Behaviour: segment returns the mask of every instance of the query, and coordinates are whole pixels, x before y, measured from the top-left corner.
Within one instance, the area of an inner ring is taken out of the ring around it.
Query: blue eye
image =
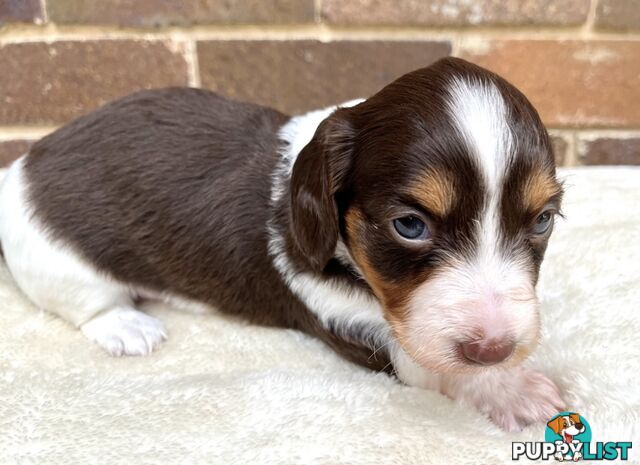
[[[427,226],[420,218],[410,215],[393,220],[393,225],[398,234],[404,238],[410,240],[423,240],[427,238],[429,232]]]
[[[553,219],[554,215],[553,215],[552,211],[548,210],[539,215],[536,219],[533,226],[533,230],[534,234],[540,235],[546,233],[553,223]]]

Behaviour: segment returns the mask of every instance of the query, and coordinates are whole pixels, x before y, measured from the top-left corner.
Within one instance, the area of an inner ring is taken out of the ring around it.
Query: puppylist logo
[[[522,457],[533,460],[547,460],[554,459],[558,461],[600,460],[628,460],[629,451],[633,445],[630,441],[620,442],[592,442],[592,435],[590,425],[580,414],[573,412],[561,412],[550,419],[546,426],[544,442],[512,442],[512,460],[518,460]]]

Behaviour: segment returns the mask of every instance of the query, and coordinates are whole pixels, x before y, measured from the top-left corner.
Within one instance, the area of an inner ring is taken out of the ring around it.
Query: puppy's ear
[[[574,424],[579,423],[581,423],[581,420],[579,414],[575,414],[573,413],[569,415],[570,419],[574,421],[573,422]]]
[[[290,198],[291,204],[290,223],[295,244],[314,270],[321,271],[333,256],[339,235],[339,226],[338,209],[335,197],[337,192],[344,188],[349,169],[351,165],[354,130],[347,117],[348,109],[339,109],[319,125],[312,140],[302,149],[295,162],[291,178]]]
[[[548,422],[547,425],[550,428],[554,431],[554,433],[558,434],[562,431],[564,424],[563,418],[559,415],[558,417]]]

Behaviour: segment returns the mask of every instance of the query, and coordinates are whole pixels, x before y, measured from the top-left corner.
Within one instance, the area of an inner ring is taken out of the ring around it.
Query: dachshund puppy
[[[457,58],[448,58],[398,78],[370,98],[293,117],[265,107],[233,101],[201,89],[177,88],[140,92],[104,106],[45,137],[9,169],[0,191],[0,239],[8,267],[20,288],[37,306],[65,318],[113,355],[147,355],[168,336],[161,322],[135,308],[139,298],[162,299],[176,306],[197,305],[244,317],[257,324],[299,329],[321,339],[347,359],[371,369],[389,371],[408,384],[436,390],[477,407],[509,431],[550,417],[563,407],[557,387],[543,375],[519,365],[537,345],[540,326],[535,284],[562,196],[549,137],[535,109],[517,89],[493,73]]]

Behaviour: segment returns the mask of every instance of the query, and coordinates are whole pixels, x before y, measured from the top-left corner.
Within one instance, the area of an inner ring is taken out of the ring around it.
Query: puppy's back
[[[65,126],[34,145],[24,161],[28,195],[36,217],[52,237],[61,240],[99,269],[106,271],[120,281],[150,289],[169,290],[200,300],[229,303],[225,296],[236,288],[228,283],[246,262],[259,264],[267,259],[264,225],[269,215],[270,174],[276,164],[278,147],[277,130],[288,118],[277,111],[251,104],[236,102],[203,90],[184,88],[171,88],[137,93],[107,105]]]

